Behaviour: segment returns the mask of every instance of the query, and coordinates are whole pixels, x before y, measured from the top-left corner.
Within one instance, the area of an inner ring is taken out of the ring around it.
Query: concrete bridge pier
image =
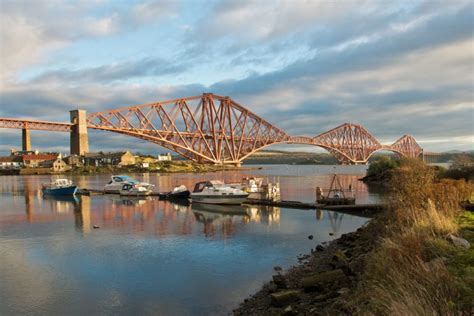
[[[28,128],[23,128],[22,131],[22,150],[25,151],[29,151],[31,150],[31,146],[30,131]]]
[[[71,130],[70,139],[70,150],[71,154],[79,155],[83,155],[89,151],[87,128],[86,110],[74,110],[70,111],[70,118],[73,125]]]

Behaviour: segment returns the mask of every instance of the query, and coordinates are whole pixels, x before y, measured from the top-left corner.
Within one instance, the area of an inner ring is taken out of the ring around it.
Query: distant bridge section
[[[88,151],[87,132],[88,128],[118,133],[142,139],[160,145],[196,162],[239,164],[246,158],[255,152],[267,146],[277,144],[299,144],[319,146],[331,153],[341,164],[365,164],[373,153],[379,150],[390,150],[404,157],[419,157],[423,151],[412,136],[406,134],[391,145],[383,145],[361,125],[346,123],[314,137],[302,136],[292,136],[265,120],[228,97],[207,93],[202,95],[146,104],[87,114],[82,110],[71,111],[71,123],[60,123],[0,118],[0,128],[21,128],[24,132],[23,144],[29,143],[29,129],[71,132],[71,153],[82,154]]]
[[[0,118],[0,128],[14,128],[18,129],[41,130],[53,131],[66,132],[70,132],[73,124],[69,123],[55,122],[46,121],[26,120],[20,119]]]

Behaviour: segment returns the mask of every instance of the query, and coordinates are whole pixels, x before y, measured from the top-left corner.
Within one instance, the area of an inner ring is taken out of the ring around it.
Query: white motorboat
[[[114,193],[119,194],[122,189],[124,184],[130,184],[136,186],[142,187],[150,191],[153,186],[153,185],[148,183],[140,182],[128,176],[124,175],[113,175],[110,182],[105,185],[104,190],[105,193]]]
[[[122,184],[122,188],[120,189],[119,194],[122,196],[149,196],[152,192],[152,191],[144,186],[142,186],[138,184],[124,183],[126,184]]]
[[[191,201],[194,203],[219,204],[226,204],[237,205],[242,203],[247,199],[248,193],[217,180],[213,180],[211,181],[205,181],[197,183],[196,184],[192,193],[191,194]]]

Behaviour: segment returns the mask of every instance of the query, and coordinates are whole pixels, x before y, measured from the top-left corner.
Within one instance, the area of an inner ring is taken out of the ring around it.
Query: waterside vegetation
[[[310,255],[304,256],[301,264],[276,277],[233,312],[238,315],[283,315],[336,315],[345,314],[368,315],[467,315],[474,310],[474,214],[461,208],[461,204],[472,199],[473,184],[465,179],[455,180],[440,177],[440,170],[426,165],[422,161],[409,159],[392,162],[384,161],[382,169],[391,171],[386,184],[386,209],[357,232],[343,235],[328,245],[317,245]]]

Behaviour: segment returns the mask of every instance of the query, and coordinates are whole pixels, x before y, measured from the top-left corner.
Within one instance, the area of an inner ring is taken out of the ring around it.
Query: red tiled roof
[[[0,157],[0,162],[18,162],[18,158],[17,157],[13,157],[7,156],[5,157]]]
[[[28,161],[37,160],[55,160],[59,157],[58,156],[57,154],[29,154],[27,155],[23,155],[21,156],[23,161],[28,160]]]

